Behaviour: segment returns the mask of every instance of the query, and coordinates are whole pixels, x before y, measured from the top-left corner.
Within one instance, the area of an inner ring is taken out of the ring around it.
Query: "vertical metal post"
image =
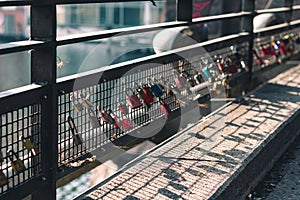
[[[177,0],[177,4],[176,2],[177,8],[177,20],[180,21],[185,21],[192,22],[193,3],[193,0]]]
[[[242,11],[249,12],[253,13],[249,16],[243,17],[242,24],[242,31],[247,32],[248,32],[250,36],[249,43],[248,55],[247,56],[249,71],[249,87],[251,90],[252,82],[253,63],[253,54],[254,40],[253,25],[253,21],[255,13],[255,1],[251,0],[243,0],[242,5]]]
[[[240,31],[239,29],[240,27],[236,25],[240,23],[240,21],[237,17],[236,19],[225,19],[221,20],[221,29],[220,31],[222,36],[239,33]],[[222,9],[222,13],[230,13],[239,12],[241,7],[241,2],[236,0],[223,0],[222,2],[221,0]]]
[[[292,19],[293,9],[294,0],[285,0],[285,7],[289,7],[291,9],[287,12],[285,12],[285,21],[288,23],[290,23],[291,19]]]
[[[34,0],[31,9],[31,39],[44,41],[50,43],[49,47],[34,50],[31,55],[31,82],[44,85],[47,89],[47,93],[43,95],[42,99],[41,115],[42,113],[41,130],[41,159],[42,175],[41,179],[42,183],[42,190],[36,192],[32,194],[32,199],[46,199],[44,200],[56,199],[56,183],[57,161],[57,130],[58,125],[57,116],[58,112],[56,85],[56,8],[55,1],[45,0],[46,1]]]

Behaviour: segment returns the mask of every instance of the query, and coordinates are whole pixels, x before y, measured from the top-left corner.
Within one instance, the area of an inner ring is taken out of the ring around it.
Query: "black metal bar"
[[[251,15],[244,17],[242,23],[242,30],[245,31],[249,32],[249,38],[250,36],[249,43],[247,59],[248,63],[247,64],[249,68],[249,75],[248,88],[252,87],[251,86],[251,84],[253,69],[253,52],[254,42],[253,23],[255,7],[255,1],[249,0],[243,0],[242,5],[242,10],[245,11],[250,12],[251,14]]]
[[[183,21],[192,22],[193,3],[193,0],[177,0],[177,20],[179,21]]]
[[[30,0],[20,0],[18,1],[1,1],[0,3],[0,7],[11,6],[24,6],[31,5],[32,1]]]
[[[46,84],[47,92],[42,101],[42,109],[41,113],[42,117],[41,128],[41,163],[42,169],[41,174],[43,182],[41,190],[35,191],[32,195],[32,199],[56,199],[56,178],[58,154],[57,146],[58,138],[57,139],[58,125],[57,119],[58,113],[58,107],[56,91],[56,3],[49,1],[44,1],[42,6],[40,0],[35,0],[31,8],[31,37],[36,40],[48,41],[51,45],[49,47],[33,51],[31,55],[31,82],[39,84]]]
[[[0,106],[0,113],[5,113],[22,107],[40,102],[40,98],[41,100],[45,94],[46,96],[46,88],[39,85],[37,85],[33,84],[33,85],[26,86],[6,91],[0,93],[0,104],[4,106]],[[22,99],[22,101],[19,100]]]
[[[16,199],[23,199],[28,196],[31,195],[31,192],[37,190],[42,190],[42,184],[41,177],[36,177],[26,182],[26,184],[22,184],[18,186],[13,188],[6,192],[2,194],[1,195],[1,199],[5,199],[9,200]],[[50,194],[44,194],[45,199],[47,195],[52,195]]]

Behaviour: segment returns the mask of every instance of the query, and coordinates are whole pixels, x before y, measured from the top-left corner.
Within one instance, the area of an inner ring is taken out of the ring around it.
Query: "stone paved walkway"
[[[117,174],[83,194],[77,199],[211,199],[216,198],[246,166],[278,132],[279,129],[287,123],[299,108],[300,102],[300,98],[299,94],[300,90],[300,65],[287,71],[270,80],[269,83],[257,89],[251,93],[242,100],[232,102],[226,106],[202,120],[197,124],[182,131],[170,140],[155,148],[151,151],[143,155],[132,163],[121,170]]]

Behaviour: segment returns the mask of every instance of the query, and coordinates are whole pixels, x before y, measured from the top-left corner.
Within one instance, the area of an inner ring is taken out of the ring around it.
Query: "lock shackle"
[[[164,100],[161,98],[159,98],[159,103],[163,105],[166,104]]]
[[[132,88],[126,88],[125,91],[126,96],[128,97],[135,94],[134,93],[134,92]],[[131,93],[133,94],[129,94],[129,92]]]
[[[15,161],[13,159],[14,156],[16,159],[20,159],[19,158],[16,152],[15,152],[11,149],[10,148],[7,152],[9,160],[11,161]]]
[[[137,90],[140,89],[140,86],[135,80],[133,84],[135,86],[133,88]]]
[[[78,132],[78,131],[75,124],[74,119],[70,116],[69,115],[67,119],[69,126],[69,127],[71,130],[72,135],[75,136]]]

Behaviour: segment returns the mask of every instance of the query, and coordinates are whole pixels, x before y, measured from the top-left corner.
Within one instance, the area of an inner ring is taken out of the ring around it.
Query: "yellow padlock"
[[[21,136],[20,140],[21,138],[23,145],[26,149],[32,153],[32,155],[35,155],[33,156],[37,155],[38,151],[36,147],[35,143],[32,142],[30,138],[26,137],[28,138],[26,138],[22,136]]]

